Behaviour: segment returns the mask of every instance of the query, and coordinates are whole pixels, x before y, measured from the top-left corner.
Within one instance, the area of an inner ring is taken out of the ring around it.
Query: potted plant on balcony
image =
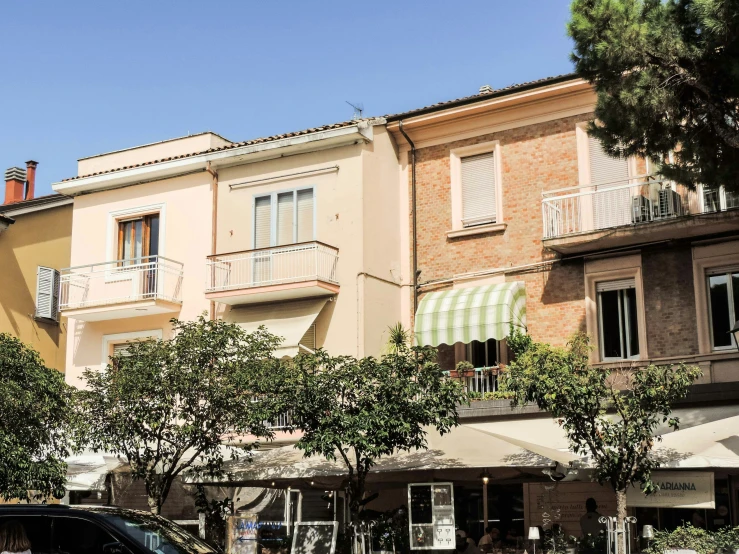
[[[456,365],[454,370],[450,371],[450,377],[461,379],[473,376],[475,372],[475,369],[472,363],[468,361],[459,361]]]

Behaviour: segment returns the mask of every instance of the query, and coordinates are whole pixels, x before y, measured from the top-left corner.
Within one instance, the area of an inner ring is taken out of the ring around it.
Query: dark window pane
[[[711,315],[711,322],[713,342],[713,347],[725,347],[731,345],[731,338],[729,334],[730,328],[729,298],[728,293],[728,280],[726,275],[714,275],[709,277],[709,295]]]
[[[158,256],[159,238],[159,225],[160,219],[158,214],[156,215],[149,216],[149,256]]]
[[[431,486],[422,485],[420,486],[411,486],[410,490],[411,510],[411,523],[416,524],[429,524],[433,522],[432,513],[432,507]]]
[[[627,307],[628,325],[629,356],[636,356],[639,354],[639,350],[637,306],[636,299],[636,289],[623,289],[624,303]]]
[[[55,517],[53,527],[53,544],[55,551],[71,554],[102,554],[104,545],[115,541],[107,532],[96,524],[85,520],[68,517]]]
[[[31,544],[31,551],[35,554],[50,554],[51,522],[50,517],[40,516],[34,516],[14,515],[8,516],[0,517],[0,526],[9,521],[14,520],[22,525]]]
[[[495,366],[498,362],[498,352],[497,341],[494,339],[488,339],[486,345],[487,343],[487,360],[486,367],[491,367]]]
[[[472,363],[473,367],[477,368],[486,367],[485,348],[485,343],[477,341],[472,341],[470,344],[470,350],[471,356],[469,361]]]
[[[606,291],[599,293],[600,297],[601,320],[602,326],[601,330],[603,350],[602,355],[603,358],[622,358],[620,328],[619,301],[619,291],[616,290],[612,291]]]

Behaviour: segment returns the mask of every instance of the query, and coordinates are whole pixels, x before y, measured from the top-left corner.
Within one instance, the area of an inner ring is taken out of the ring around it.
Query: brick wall
[[[698,354],[698,349],[694,287],[691,249],[689,243],[670,246],[662,245],[642,252],[642,275],[644,290],[648,349],[650,358]]]
[[[576,123],[590,119],[584,115],[504,131],[417,150],[418,267],[421,271],[420,282],[451,277],[456,274],[488,269],[516,266],[553,259],[553,254],[543,249],[541,241],[542,232],[541,191],[576,186],[578,182]],[[446,234],[451,228],[450,149],[498,140],[501,145],[503,210],[506,225],[506,231],[449,239]],[[555,265],[551,271],[541,270],[508,275],[507,280],[520,280],[526,282],[529,331],[536,339],[563,345],[572,334],[585,328],[583,267],[580,261]]]

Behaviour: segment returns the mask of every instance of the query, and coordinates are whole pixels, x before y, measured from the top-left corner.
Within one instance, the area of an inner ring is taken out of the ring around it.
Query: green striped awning
[[[511,324],[522,329],[526,326],[525,287],[523,282],[511,282],[502,284],[464,288],[426,294],[420,302],[415,320],[415,336],[418,345],[437,346],[441,344],[467,343],[476,340],[481,342],[492,338],[500,341],[508,335]]]

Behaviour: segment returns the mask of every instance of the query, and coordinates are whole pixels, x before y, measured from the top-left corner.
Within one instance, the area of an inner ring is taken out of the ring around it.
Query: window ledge
[[[496,223],[494,224],[489,224],[454,230],[447,231],[447,238],[456,238],[496,232],[504,232],[507,227],[507,223]]]

